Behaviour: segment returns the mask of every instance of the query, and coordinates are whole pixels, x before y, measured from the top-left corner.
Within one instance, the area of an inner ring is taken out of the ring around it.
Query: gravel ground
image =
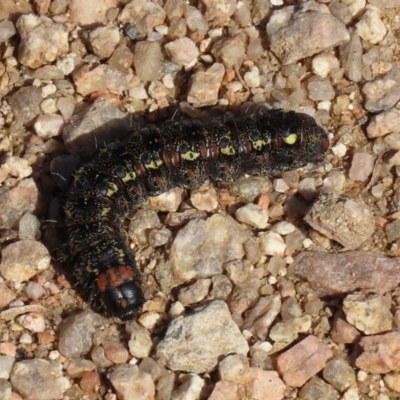
[[[3,0],[0,5],[0,160],[0,244],[0,399],[188,399],[268,400],[291,399],[396,399],[400,397],[400,114],[400,0],[285,1],[281,0],[162,1],[94,0]],[[98,148],[116,139],[124,140],[133,129],[170,119],[211,116],[225,112],[248,112],[255,103],[310,114],[329,134],[331,146],[324,163],[268,178],[246,177],[230,185],[214,187],[210,184],[188,192],[178,188],[150,200],[122,223],[143,275],[145,304],[137,320],[124,323],[94,313],[65,276],[69,262],[61,262],[49,249],[59,248],[58,200],[72,171]]]

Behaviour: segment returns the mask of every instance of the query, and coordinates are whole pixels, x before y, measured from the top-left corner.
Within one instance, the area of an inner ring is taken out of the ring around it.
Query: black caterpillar
[[[263,108],[250,115],[234,117],[225,116],[202,120],[191,120],[167,123],[160,127],[151,126],[134,133],[126,143],[115,142],[99,151],[95,157],[76,171],[63,206],[67,231],[70,260],[73,267],[73,275],[77,282],[91,297],[100,299],[101,307],[105,314],[125,320],[133,318],[144,301],[140,283],[141,279],[136,266],[134,255],[128,248],[126,241],[120,230],[119,221],[131,209],[136,207],[150,196],[158,195],[173,187],[194,188],[209,179],[217,183],[233,181],[246,174],[270,174],[275,171],[295,169],[310,163],[322,161],[329,144],[326,132],[308,115],[280,110],[268,110]]]

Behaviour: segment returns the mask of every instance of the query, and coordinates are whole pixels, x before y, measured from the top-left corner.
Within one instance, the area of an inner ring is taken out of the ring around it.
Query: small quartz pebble
[[[149,82],[155,80],[157,76],[161,71],[162,67],[162,63],[163,57],[160,45],[157,41],[143,41],[139,42],[135,45],[134,59],[134,63],[136,74],[141,81]]]
[[[56,136],[58,136],[61,134],[63,125],[64,125],[64,120],[62,116],[55,114],[49,115],[40,115],[34,124],[35,133],[40,137],[46,139]]]
[[[331,70],[339,68],[339,60],[332,54],[328,52],[327,53],[323,52],[313,57],[312,62],[312,71],[316,74],[323,78],[326,78]]]
[[[155,399],[155,384],[150,374],[145,372],[142,372],[137,365],[132,365],[124,364],[116,366],[107,376],[116,392],[118,398],[129,400],[131,399],[144,400]]]
[[[361,38],[373,44],[377,44],[383,39],[387,32],[386,28],[380,17],[379,9],[372,7],[368,8],[362,16],[360,20],[356,25],[357,31]]]
[[[244,376],[248,372],[250,368],[249,362],[246,356],[242,354],[234,354],[226,357],[219,363],[219,373],[222,380],[227,381],[234,382],[238,383]]]
[[[44,332],[45,328],[45,322],[43,316],[39,314],[33,313],[29,313],[21,316],[17,319],[19,324],[30,331],[35,333],[40,332]]]
[[[218,360],[221,356],[233,353],[247,354],[249,348],[247,342],[241,334],[237,326],[232,319],[230,312],[225,302],[219,300],[215,300],[205,305],[195,308],[191,315],[178,317],[171,321],[164,339],[157,345],[157,355],[163,365],[167,365],[171,370],[183,370],[195,373],[200,373],[214,369],[218,365]]]
[[[358,152],[354,154],[352,161],[351,167],[349,173],[349,177],[354,181],[358,181],[365,182],[371,174],[373,170],[374,166],[374,158],[372,154]]]
[[[332,149],[331,149],[334,154],[339,157],[342,158],[346,155],[347,149],[346,145],[342,143],[339,142],[339,143],[332,147]]]
[[[328,382],[334,387],[342,393],[350,387],[355,387],[357,386],[355,373],[353,369],[345,359],[339,357],[332,360],[328,361],[323,371],[323,375],[324,379]]]
[[[16,30],[12,22],[7,20],[4,20],[0,22],[0,43],[7,41],[10,38],[16,34]]]
[[[230,38],[223,38],[215,42],[213,46],[211,51],[213,55],[216,59],[224,64],[225,68],[239,68],[241,65],[245,56],[245,46],[243,40],[238,36]]]
[[[264,233],[260,233],[259,236],[260,241],[259,244],[261,253],[266,255],[275,256],[283,256],[285,253],[286,245],[282,237],[278,233],[274,232],[268,232]]]
[[[130,354],[137,358],[144,358],[149,356],[152,349],[153,345],[149,332],[143,327],[138,324],[139,323],[134,322],[134,323],[126,328],[128,333],[130,334],[130,338],[128,344]]]
[[[317,400],[321,399],[328,400],[338,400],[339,396],[338,392],[330,385],[326,383],[323,379],[318,378],[318,376],[313,376],[299,391],[299,399],[304,400]],[[347,399],[348,400],[358,400],[358,397],[359,396]],[[341,400],[346,400],[343,396]]]
[[[218,94],[225,71],[224,66],[220,63],[215,63],[205,71],[198,71],[192,75],[191,83],[187,99],[187,101],[197,107],[203,106],[214,105],[218,102]]]
[[[43,286],[33,281],[29,281],[24,290],[25,293],[29,298],[33,300],[37,300],[42,297],[45,291],[44,290]]]
[[[278,371],[287,385],[295,387],[301,387],[309,379],[323,369],[327,361],[333,357],[332,350],[320,339],[315,336],[310,335],[300,342],[288,350],[278,356],[276,361]]]
[[[372,335],[392,330],[393,320],[393,316],[390,309],[391,305],[391,299],[378,294],[367,295],[363,294],[348,294],[343,302],[343,310],[346,315],[347,321],[361,331],[368,335]]]
[[[183,382],[177,389],[173,391],[171,398],[178,399],[188,399],[192,400],[200,398],[201,392],[205,384],[205,380],[201,378],[195,374],[186,374],[182,380]]]
[[[257,204],[250,203],[240,208],[234,213],[238,221],[242,222],[259,229],[265,229],[268,225],[268,210],[262,209]]]
[[[217,193],[214,187],[203,187],[198,189],[192,190],[190,198],[192,203],[195,208],[199,210],[210,212],[216,209],[218,205]]]
[[[338,311],[335,315],[333,321],[333,326],[331,332],[331,336],[333,341],[338,344],[343,343],[354,343],[360,339],[361,333],[351,324],[346,321],[343,311]]]

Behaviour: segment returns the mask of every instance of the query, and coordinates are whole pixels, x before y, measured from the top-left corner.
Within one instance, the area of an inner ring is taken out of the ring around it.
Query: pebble
[[[232,382],[226,381],[221,380],[216,383],[208,399],[209,400],[236,400],[238,399],[237,394],[237,384],[236,384]]]
[[[92,51],[96,55],[101,59],[107,58],[111,56],[114,50],[120,41],[121,37],[118,28],[114,26],[108,25],[109,26],[98,27],[88,32],[87,37],[90,46]]]
[[[79,357],[88,353],[92,347],[93,343],[93,336],[95,332],[95,328],[101,326],[102,320],[100,316],[90,311],[84,311],[72,315],[63,320],[60,325],[59,342],[58,349],[63,356],[69,358]]]
[[[130,72],[124,72],[111,65],[102,64],[92,69],[91,69],[89,65],[84,65],[74,73],[73,78],[78,91],[81,95],[85,96],[98,91],[109,91],[117,93],[128,90],[137,84],[137,78]]]
[[[192,220],[188,222],[186,226],[179,231],[175,238],[170,249],[170,268],[165,272],[174,276],[174,287],[195,278],[207,278],[213,275],[222,273],[222,265],[227,262],[233,260],[241,260],[244,255],[243,245],[251,237],[245,228],[228,216],[223,216],[216,213],[205,221],[201,220]]]
[[[40,108],[43,114],[53,114],[57,112],[58,110],[56,104],[56,99],[51,98],[47,98],[43,100],[40,105]]]
[[[322,78],[326,78],[332,70],[339,68],[339,61],[332,53],[328,52],[323,52],[313,57],[312,62],[312,72],[318,75]]]
[[[255,305],[251,309],[246,312],[243,324],[243,328],[251,333],[256,339],[265,340],[268,335],[269,329],[279,313],[281,306],[281,298],[279,292],[277,292],[270,296],[261,297]]]
[[[400,366],[399,347],[400,332],[390,332],[380,335],[366,336],[362,337],[359,343],[361,347],[362,352],[355,361],[355,365],[362,370],[368,373],[377,374],[385,374],[389,372],[394,371]]]
[[[387,32],[385,25],[382,21],[380,17],[380,13],[378,9],[374,7],[370,6],[364,13],[358,23],[356,24],[356,28],[359,35],[363,40],[368,41],[373,44],[379,43],[385,36]]]
[[[29,165],[27,160],[16,156],[12,156],[7,158],[5,162],[3,163],[2,168],[6,173],[19,179],[26,178],[32,174],[32,167]]]
[[[309,98],[315,101],[319,101],[332,100],[335,96],[335,92],[329,80],[315,77],[309,79],[307,85],[309,96]]]
[[[207,20],[207,13],[206,15],[206,19],[203,15],[200,10],[195,7],[187,4],[184,8],[184,15],[185,19],[183,20],[189,29],[193,32],[198,32],[203,35],[208,32],[209,26]],[[202,3],[207,6],[205,2]]]
[[[400,133],[400,110],[392,109],[378,114],[373,116],[372,117],[367,127],[367,133],[369,138],[372,139],[384,136],[391,133]]]
[[[13,290],[12,290],[5,285],[4,283],[0,283],[0,288],[2,295],[0,301],[0,308],[3,309],[7,307],[11,302],[15,300],[16,296],[16,295]]]
[[[37,16],[33,14],[24,14],[19,18],[16,25],[21,38],[21,42],[18,48],[18,59],[21,64],[30,68],[35,69],[41,66],[52,62],[69,51],[68,36],[68,32],[67,27],[63,24],[53,23],[50,18],[43,16]]]
[[[308,57],[325,50],[342,44],[348,41],[350,37],[345,25],[340,22],[328,13],[310,10],[304,9],[305,12],[298,12],[285,19],[280,20],[281,28],[271,28],[270,24],[274,24],[274,15],[278,11],[274,11],[267,25],[267,34],[270,40],[271,45],[271,49],[281,61],[285,65],[297,62],[301,59]]]
[[[194,63],[197,59],[200,53],[194,42],[190,38],[184,37],[165,44],[165,49],[172,62],[185,67],[188,67]]]
[[[372,173],[374,168],[375,161],[373,155],[366,153],[358,152],[353,155],[352,163],[349,172],[349,178],[355,181],[365,182]]]
[[[247,354],[249,348],[247,342],[241,334],[239,329],[232,318],[226,303],[220,300],[214,300],[207,304],[194,309],[191,314],[178,317],[171,321],[168,327],[165,337],[157,346],[156,352],[161,363],[174,371],[179,370],[195,373],[200,373],[209,372],[216,368],[220,357],[232,353]]]
[[[305,315],[300,317],[288,319],[277,323],[272,327],[269,333],[269,338],[275,342],[283,342],[287,345],[297,339],[300,333],[307,333],[311,327],[312,319],[311,315]]]
[[[212,55],[218,60],[224,64],[225,68],[240,68],[244,59],[245,55],[245,46],[242,39],[238,36],[228,38],[223,38],[216,41],[213,46],[211,50]]]
[[[260,368],[251,367],[238,385],[238,398],[241,399],[264,400],[283,400],[285,396],[286,386],[276,371],[266,371]]]
[[[218,206],[218,202],[217,193],[214,187],[210,187],[206,186],[207,187],[200,187],[199,189],[195,189],[191,191],[190,200],[194,207],[199,210],[204,211],[210,212],[215,210]]]
[[[392,222],[387,224],[385,228],[385,232],[389,243],[393,242],[399,239],[400,237],[400,230],[399,232],[400,226],[400,220],[396,220]]]
[[[265,229],[268,225],[268,220],[269,216],[268,214],[268,210],[261,208],[257,205],[252,203],[246,205],[237,209],[235,213],[235,216],[238,221],[245,223],[255,228],[261,229]]]
[[[390,309],[391,305],[391,299],[378,294],[367,295],[364,293],[360,293],[356,294],[351,294],[347,295],[343,302],[343,310],[346,315],[347,321],[361,331],[368,335],[371,335],[385,332],[391,330],[393,325],[393,316]]]
[[[41,332],[45,332],[44,331],[46,327],[44,319],[42,315],[35,313],[28,313],[17,318],[17,322],[23,327],[28,330],[35,333]]]
[[[351,324],[346,321],[344,313],[340,309],[335,315],[333,320],[333,324],[331,332],[331,337],[334,342],[339,344],[344,343],[354,343],[358,341],[361,337],[361,333]]]
[[[211,67],[204,71],[195,72],[192,77],[187,98],[188,103],[189,103],[196,107],[200,107],[217,104],[218,98],[218,94],[225,71],[225,69],[223,65],[219,63],[214,63]]]
[[[71,385],[68,379],[63,376],[63,369],[60,363],[53,361],[49,361],[39,358],[34,359],[15,362],[10,378],[10,382],[13,388],[25,398],[46,400],[62,398],[64,393]]]
[[[0,22],[0,43],[5,42],[16,34],[16,30],[12,22],[7,20],[4,20]]]
[[[328,361],[323,371],[323,375],[324,379],[340,392],[342,393],[351,387],[357,387],[356,378],[354,370],[344,358],[338,357],[334,359],[329,361]]]
[[[17,90],[9,99],[9,104],[13,113],[15,117],[15,123],[22,126],[23,125],[30,126],[33,122],[36,117],[41,113],[39,104],[42,100],[42,96],[41,89],[33,86],[23,87]]]
[[[398,393],[400,393],[400,374],[396,373],[392,374],[385,375],[383,378],[386,387],[391,390],[395,391]]]
[[[358,82],[362,81],[362,61],[363,49],[361,41],[359,35],[355,29],[350,36],[350,41],[344,44],[340,48],[340,56],[344,70],[345,74],[351,81]]]
[[[185,306],[197,303],[203,300],[208,294],[211,283],[211,279],[200,279],[191,285],[187,287],[180,289],[178,295],[178,299],[184,307]]]
[[[49,115],[39,115],[39,116],[34,124],[34,128],[36,135],[44,139],[48,139],[52,137],[61,135],[63,126],[64,124],[64,120],[62,116],[55,114]]]
[[[83,3],[81,0],[70,0],[68,11],[70,12],[72,20],[77,24],[83,26],[81,27],[86,27],[91,25],[106,24],[107,20],[106,14],[109,9],[118,7],[120,1],[116,0],[88,0]],[[61,6],[61,8],[65,6]]]
[[[32,240],[21,240],[10,244],[2,250],[2,258],[0,266],[0,271],[4,278],[10,282],[22,282],[27,281],[36,275],[50,267],[51,258],[47,248],[40,242]]]
[[[244,354],[233,354],[226,357],[220,361],[218,368],[220,376],[222,381],[228,381],[236,383],[239,383],[250,369],[249,362],[247,358]]]
[[[278,233],[274,232],[263,232],[259,234],[259,246],[261,254],[272,256],[283,256],[285,253],[286,245],[282,237]]]
[[[155,41],[142,41],[135,44],[134,59],[135,72],[139,79],[146,82],[150,82],[156,79],[156,78],[160,73],[162,69],[163,53],[162,55],[160,44]]]
[[[369,238],[375,232],[375,226],[373,214],[365,203],[361,199],[355,200],[348,199],[344,200],[332,195],[321,195],[306,214],[304,220],[316,230],[329,238],[337,241],[348,250],[356,249]]]
[[[148,34],[156,27],[163,24],[166,17],[166,13],[162,7],[156,3],[144,1],[135,2],[137,1],[133,2],[127,3],[123,9],[118,16],[118,21],[123,24],[128,24],[126,23],[134,24],[139,32],[140,36],[144,36]]]
[[[370,82],[365,83],[362,88],[362,91],[365,97],[364,105],[367,110],[373,113],[375,113],[387,110],[393,107],[400,99],[400,67],[394,66],[389,72],[383,76],[380,76]]]
[[[149,356],[153,347],[153,343],[149,333],[146,329],[134,321],[132,324],[126,327],[128,334],[130,334],[130,338],[128,344],[129,349],[129,353],[133,356],[137,358],[144,358]]]
[[[400,281],[400,258],[391,258],[378,255],[374,253],[359,251],[350,251],[341,253],[311,253],[303,252],[296,256],[293,263],[290,265],[290,269],[296,275],[302,279],[306,280],[319,297],[334,296],[353,292],[358,289],[374,290],[378,293],[383,294],[396,288]]]
[[[202,2],[206,8],[205,16],[207,20],[212,21],[218,24],[223,24],[228,22],[229,18],[234,14],[237,4],[237,0],[223,0],[217,3],[211,0],[203,0]]]
[[[115,390],[118,398],[125,400],[150,400],[155,399],[155,385],[150,374],[141,371],[137,365],[131,365],[123,364],[115,367],[108,375],[108,379]]]
[[[138,212],[134,215],[130,221],[128,235],[129,233],[129,237],[133,237],[138,242],[143,245],[146,245],[148,242],[148,232],[152,229],[161,227],[160,220],[157,213],[152,210],[138,210]]]
[[[127,362],[128,361],[129,353],[128,351],[119,340],[107,340],[102,343],[102,347],[104,348],[105,356],[111,361],[116,364],[123,364]]]
[[[11,356],[7,355],[0,355],[0,379],[9,379],[13,366],[15,362],[15,358]]]
[[[300,400],[317,400],[321,399],[328,400],[337,400],[339,396],[338,392],[330,385],[323,380],[316,376],[314,376],[301,388],[298,394]],[[358,400],[357,398],[353,400]]]
[[[333,357],[332,350],[320,339],[315,336],[310,335],[288,350],[282,353],[277,357],[276,362],[277,368],[285,383],[290,386],[297,387],[303,386],[305,382],[315,375],[325,367],[327,361]]]
[[[340,142],[331,148],[332,151],[337,157],[342,158],[346,155],[347,151],[347,146],[343,143]]]

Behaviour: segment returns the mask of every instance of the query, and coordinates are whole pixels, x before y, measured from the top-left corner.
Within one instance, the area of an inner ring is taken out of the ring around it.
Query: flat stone
[[[278,371],[287,385],[295,387],[302,387],[306,381],[323,369],[327,361],[333,357],[333,352],[322,340],[314,336],[309,336],[290,349],[279,355],[276,360]]]
[[[308,281],[310,285],[316,292],[319,297],[334,296],[353,292],[358,289],[374,290],[378,293],[383,294],[396,288],[400,282],[400,258],[396,257],[392,258],[379,255],[375,253],[356,251],[336,253],[312,253],[304,252],[299,254],[290,266],[290,270],[299,277]]]

